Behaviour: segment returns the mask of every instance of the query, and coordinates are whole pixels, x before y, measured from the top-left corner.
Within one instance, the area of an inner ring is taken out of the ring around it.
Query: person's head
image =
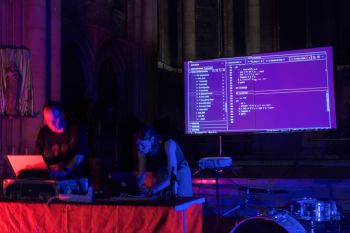
[[[143,126],[138,132],[137,135],[137,139],[136,143],[139,151],[145,154],[153,155],[157,153],[159,148],[159,138],[157,134],[151,127],[147,126]]]
[[[64,112],[62,105],[58,102],[51,101],[44,105],[42,111],[44,119],[44,122],[52,132],[59,133],[60,133],[64,132],[66,125],[65,117]]]

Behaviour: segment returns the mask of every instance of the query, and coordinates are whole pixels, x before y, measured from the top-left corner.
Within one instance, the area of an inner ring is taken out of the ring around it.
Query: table
[[[139,200],[127,201],[95,201],[91,204],[75,203],[53,203],[49,205],[44,203],[2,201],[0,203],[1,216],[0,221],[0,233],[20,233],[33,232],[38,233],[42,232],[49,233],[77,233],[81,232],[98,233],[153,233],[157,232],[162,233],[198,233],[202,232],[202,205],[204,198],[189,197],[174,200],[162,201]]]

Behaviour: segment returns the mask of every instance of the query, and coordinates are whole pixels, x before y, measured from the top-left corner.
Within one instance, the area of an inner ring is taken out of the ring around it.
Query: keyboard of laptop
[[[139,196],[125,195],[121,195],[119,196],[115,196],[110,198],[110,200],[115,201],[144,201],[155,200],[158,198],[154,196]]]

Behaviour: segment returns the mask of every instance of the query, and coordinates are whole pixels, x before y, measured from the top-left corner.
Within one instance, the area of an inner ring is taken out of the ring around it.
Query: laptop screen
[[[17,178],[20,174],[20,173],[26,170],[47,170],[47,167],[42,155],[7,155],[7,158]]]
[[[141,195],[141,191],[137,183],[137,179],[134,173],[130,172],[113,172],[115,173],[110,173],[109,176],[108,176],[111,182],[112,187],[111,188],[112,195],[116,196],[125,195],[134,195],[136,196]]]

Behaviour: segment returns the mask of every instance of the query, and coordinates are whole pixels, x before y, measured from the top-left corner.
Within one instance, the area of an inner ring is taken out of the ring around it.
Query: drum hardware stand
[[[313,219],[313,217],[310,222],[310,233],[315,233],[315,223]]]
[[[315,233],[315,229],[316,225],[315,223],[316,217],[316,213],[314,212],[312,212],[310,222],[310,233]]]
[[[219,187],[219,180],[220,174],[222,174],[224,169],[226,169],[229,167],[221,167],[223,168],[213,169],[205,169],[214,172],[215,176],[215,187],[216,205],[216,222],[219,227],[220,220],[220,217],[225,216],[221,214],[220,205]],[[246,195],[246,199],[245,204],[251,198],[247,196]],[[247,192],[250,196],[250,192],[248,188]],[[198,170],[197,174],[199,172]],[[238,208],[240,208],[239,206]]]
[[[223,157],[222,154],[222,146],[221,135],[220,138],[220,151],[219,156],[211,157],[205,157],[201,159],[198,163],[200,169],[207,170],[214,172],[215,176],[215,182],[216,202],[216,222],[219,223],[219,219],[221,214],[220,208],[219,191],[219,177],[221,173],[223,173],[224,168],[225,169],[232,168],[232,158],[230,157]],[[200,170],[195,173],[196,175]],[[233,173],[237,175],[235,172]]]
[[[220,213],[220,206],[219,189],[219,177],[221,172],[222,174],[223,170],[221,169],[208,169],[204,168],[204,169],[201,168],[194,172],[192,176],[196,175],[197,174],[203,170],[209,170],[213,172],[214,172],[215,176],[215,188],[216,206],[216,222],[219,223],[219,219],[221,214]]]
[[[216,198],[216,218],[217,222],[219,222],[219,218],[227,215],[226,213],[222,214],[221,213],[220,206],[219,189],[219,176],[223,171],[224,168],[228,169],[226,168],[228,167],[223,167],[223,169],[213,169],[213,170],[215,174],[215,180]],[[246,204],[249,200],[251,196],[249,187],[247,187],[244,204],[242,205],[246,205]],[[239,205],[234,208],[238,207],[237,208],[237,209],[241,208],[241,205]],[[236,173],[232,168],[232,170],[236,176],[237,175]]]
[[[220,213],[220,209],[219,192],[219,174],[222,173],[222,169],[216,169],[214,170],[215,174],[215,181],[216,197],[216,220],[218,224],[220,216],[221,215]]]
[[[248,185],[246,188],[245,197],[244,201],[241,203],[235,206],[224,213],[223,212],[222,216],[226,216],[233,212],[234,212],[239,209],[242,208],[242,207],[247,205],[251,198],[250,186]]]

